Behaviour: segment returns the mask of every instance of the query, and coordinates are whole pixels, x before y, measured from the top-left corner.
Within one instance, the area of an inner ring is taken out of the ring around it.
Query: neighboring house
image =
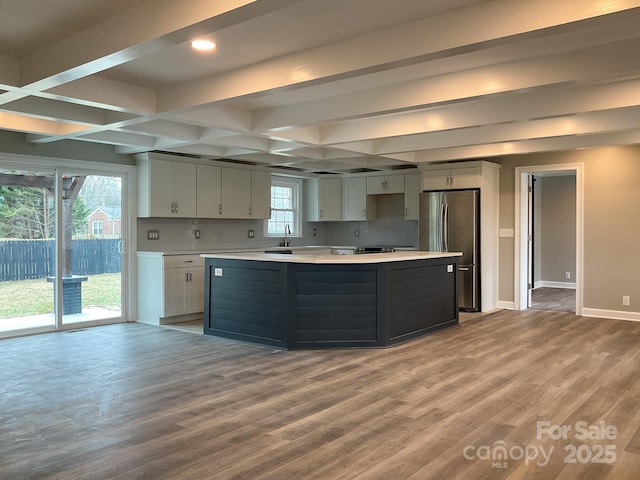
[[[94,236],[104,236],[121,235],[121,207],[99,207],[92,211],[90,215],[87,218],[88,230],[88,234]]]

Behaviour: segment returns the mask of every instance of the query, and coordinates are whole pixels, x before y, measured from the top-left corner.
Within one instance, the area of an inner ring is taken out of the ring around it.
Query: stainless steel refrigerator
[[[419,250],[442,252],[463,252],[460,260],[458,273],[459,291],[459,306],[461,310],[470,311],[476,311],[480,310],[479,299],[479,267],[479,190],[475,189],[461,190],[429,191],[420,193],[419,228]]]

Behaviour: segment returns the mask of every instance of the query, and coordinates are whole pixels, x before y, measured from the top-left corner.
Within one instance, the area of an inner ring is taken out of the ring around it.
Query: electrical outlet
[[[254,238],[255,236],[255,231],[253,229],[249,229],[251,230],[248,230],[248,238]]]
[[[159,230],[147,230],[147,240],[159,240]]]
[[[359,237],[360,236],[360,232],[359,229],[356,229],[354,233],[355,235],[355,237]]]
[[[318,230],[317,232],[317,228],[313,228],[312,232],[313,236],[317,236]]]
[[[622,305],[625,306],[630,306],[630,296],[622,296]]]
[[[569,272],[565,272],[565,279],[569,280],[570,278],[571,280],[571,273]]]
[[[197,229],[195,230],[194,231],[194,235],[195,239],[200,239],[200,231],[201,230]]]

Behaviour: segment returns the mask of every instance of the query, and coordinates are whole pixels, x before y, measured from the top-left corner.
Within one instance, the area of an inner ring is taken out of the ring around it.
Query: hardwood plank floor
[[[640,479],[640,323],[585,318],[562,312],[530,310],[522,312],[501,311],[390,349],[287,351],[141,324],[123,324],[0,341],[0,477],[4,479],[358,479],[613,479]],[[614,439],[576,440],[578,421],[597,426],[601,421],[618,429]],[[572,428],[565,440],[537,434],[538,421]],[[616,460],[609,463],[590,463],[601,445],[610,445]],[[553,449],[546,465],[518,456],[527,447],[530,455]],[[504,444],[508,454],[505,460],[484,459],[483,454]],[[582,449],[575,463],[565,463],[573,445]]]
[[[545,310],[555,310],[575,313],[576,301],[576,289],[541,287],[540,288],[536,288],[531,291],[531,308]]]

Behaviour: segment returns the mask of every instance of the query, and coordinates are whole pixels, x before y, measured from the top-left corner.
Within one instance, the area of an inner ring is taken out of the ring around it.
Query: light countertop
[[[400,251],[391,253],[380,253],[353,255],[328,255],[324,254],[314,255],[292,253],[294,254],[268,254],[256,252],[236,253],[214,253],[202,254],[202,257],[208,258],[263,261],[290,263],[327,264],[364,264],[417,260],[458,257],[463,254],[459,252],[436,252],[414,251]]]

